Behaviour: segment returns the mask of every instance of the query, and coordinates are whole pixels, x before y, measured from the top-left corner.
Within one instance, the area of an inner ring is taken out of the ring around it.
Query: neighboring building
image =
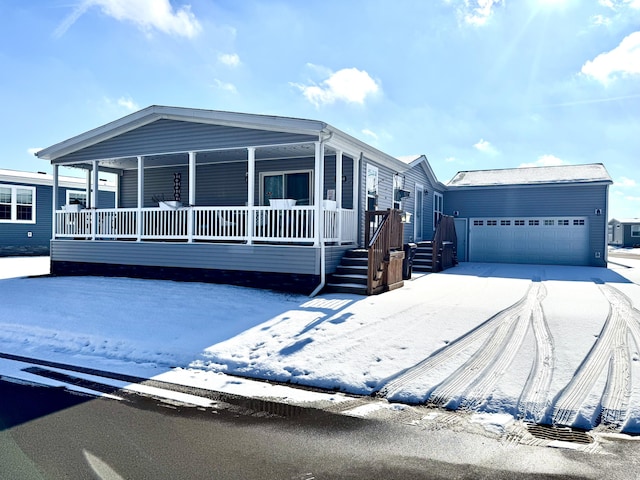
[[[631,247],[640,248],[640,218],[624,219],[614,219],[609,220],[608,227],[608,238],[609,244],[622,247]]]
[[[53,176],[42,172],[34,173],[0,169],[0,256],[21,255],[48,255],[52,233],[52,194]],[[80,178],[68,177],[59,177],[59,197],[58,208],[67,203],[75,203],[86,204],[86,181]],[[115,187],[103,184],[100,187],[100,197],[103,205],[114,205]]]
[[[56,230],[51,243],[52,273],[61,274],[131,275],[144,277],[201,280],[281,289],[308,293],[321,288],[327,275],[334,272],[346,251],[362,244],[373,226],[365,224],[365,211],[397,208],[411,214],[411,220],[402,226],[405,242],[431,240],[441,215],[458,213],[458,219],[519,216],[528,221],[535,215],[555,220],[584,221],[590,233],[600,228],[599,217],[567,206],[564,210],[552,202],[568,200],[561,186],[583,193],[584,181],[575,179],[552,185],[511,183],[495,189],[489,185],[443,184],[436,179],[426,157],[398,160],[325,123],[312,120],[162,106],[152,106],[37,152],[37,156],[53,163],[55,185],[59,166],[83,168],[94,186],[101,171],[117,174],[117,208],[106,208],[98,198],[92,210],[79,212],[56,211]],[[588,199],[606,219],[606,193],[609,180],[602,166],[598,165],[599,181],[587,180],[587,188],[595,194]],[[585,253],[573,258],[576,264],[604,264],[606,227],[603,223],[600,244],[585,234],[589,249],[599,249],[601,257],[594,260]],[[515,201],[522,211],[498,209],[512,203],[511,195],[527,197],[527,202]],[[481,213],[482,196],[503,190]],[[546,205],[536,210],[528,207],[532,197]],[[565,256],[551,257],[551,263],[567,263]],[[565,241],[560,239],[551,243],[552,252]],[[474,234],[462,238],[475,246]],[[495,261],[513,261],[515,257],[507,255]],[[161,201],[178,201],[172,206]]]
[[[606,266],[607,246],[607,216],[608,188],[613,182],[602,164],[558,166],[459,172],[447,185],[445,196],[445,213],[454,216],[458,227],[458,258],[476,262],[527,263]]]

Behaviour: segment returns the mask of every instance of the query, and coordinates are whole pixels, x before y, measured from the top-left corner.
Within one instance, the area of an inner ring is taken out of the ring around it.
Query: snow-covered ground
[[[0,352],[142,376],[245,395],[287,399],[295,403],[320,401],[349,402],[349,395],[306,391],[253,379],[287,382],[346,393],[379,396],[385,405],[422,403],[470,412],[485,426],[511,419],[635,433],[640,433],[640,258],[613,258],[609,268],[464,263],[441,274],[417,275],[401,289],[373,297],[329,293],[315,298],[221,285],[97,277],[25,277],[48,273],[48,258],[0,258]],[[0,375],[29,379],[19,363],[0,360]],[[363,406],[354,415],[382,406]]]

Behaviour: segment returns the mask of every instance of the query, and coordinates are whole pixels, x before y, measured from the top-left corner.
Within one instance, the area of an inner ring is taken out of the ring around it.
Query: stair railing
[[[448,269],[457,264],[457,236],[455,230],[455,222],[453,217],[449,216],[442,216],[438,222],[432,243],[433,252],[432,259],[432,272],[436,272]]]
[[[400,210],[389,209],[385,211],[365,211],[365,218],[366,224],[365,238],[368,254],[367,294],[371,295],[385,289],[388,285],[387,270],[392,250],[402,249],[403,233]]]

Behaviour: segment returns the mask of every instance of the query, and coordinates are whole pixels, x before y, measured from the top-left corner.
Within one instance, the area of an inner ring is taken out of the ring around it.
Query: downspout
[[[319,284],[310,295],[310,297],[315,297],[324,287],[326,283],[326,247],[324,237],[324,212],[322,202],[323,191],[318,196],[320,199],[317,209],[320,213],[319,223],[320,249],[320,282]],[[320,164],[320,172],[315,173],[319,175],[322,174],[320,185],[324,189],[324,164],[325,160],[323,147],[324,143],[332,138],[334,132],[329,132],[327,136],[323,137],[321,132],[320,139],[320,151],[322,154],[322,158]]]

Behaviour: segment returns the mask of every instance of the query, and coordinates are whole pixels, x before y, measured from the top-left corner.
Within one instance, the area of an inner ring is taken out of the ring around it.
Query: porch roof
[[[55,163],[57,159],[160,120],[170,120],[285,133],[304,135],[326,140],[329,151],[340,150],[349,155],[356,156],[361,154],[367,156],[400,172],[410,168],[407,164],[355,138],[324,122],[299,118],[178,107],[153,105],[136,112],[43,149],[36,153],[37,157]],[[283,155],[283,149],[288,149],[291,156],[311,153],[309,146],[300,145],[275,145],[270,147],[260,146],[264,159],[274,155]],[[216,157],[217,161],[241,160],[239,154],[245,150],[237,148],[221,148],[220,150],[210,149],[211,155]],[[183,153],[187,151],[182,149],[175,152],[156,152],[157,156]],[[99,158],[98,160],[116,163],[114,158]],[[122,158],[118,158],[118,168],[123,168]]]

